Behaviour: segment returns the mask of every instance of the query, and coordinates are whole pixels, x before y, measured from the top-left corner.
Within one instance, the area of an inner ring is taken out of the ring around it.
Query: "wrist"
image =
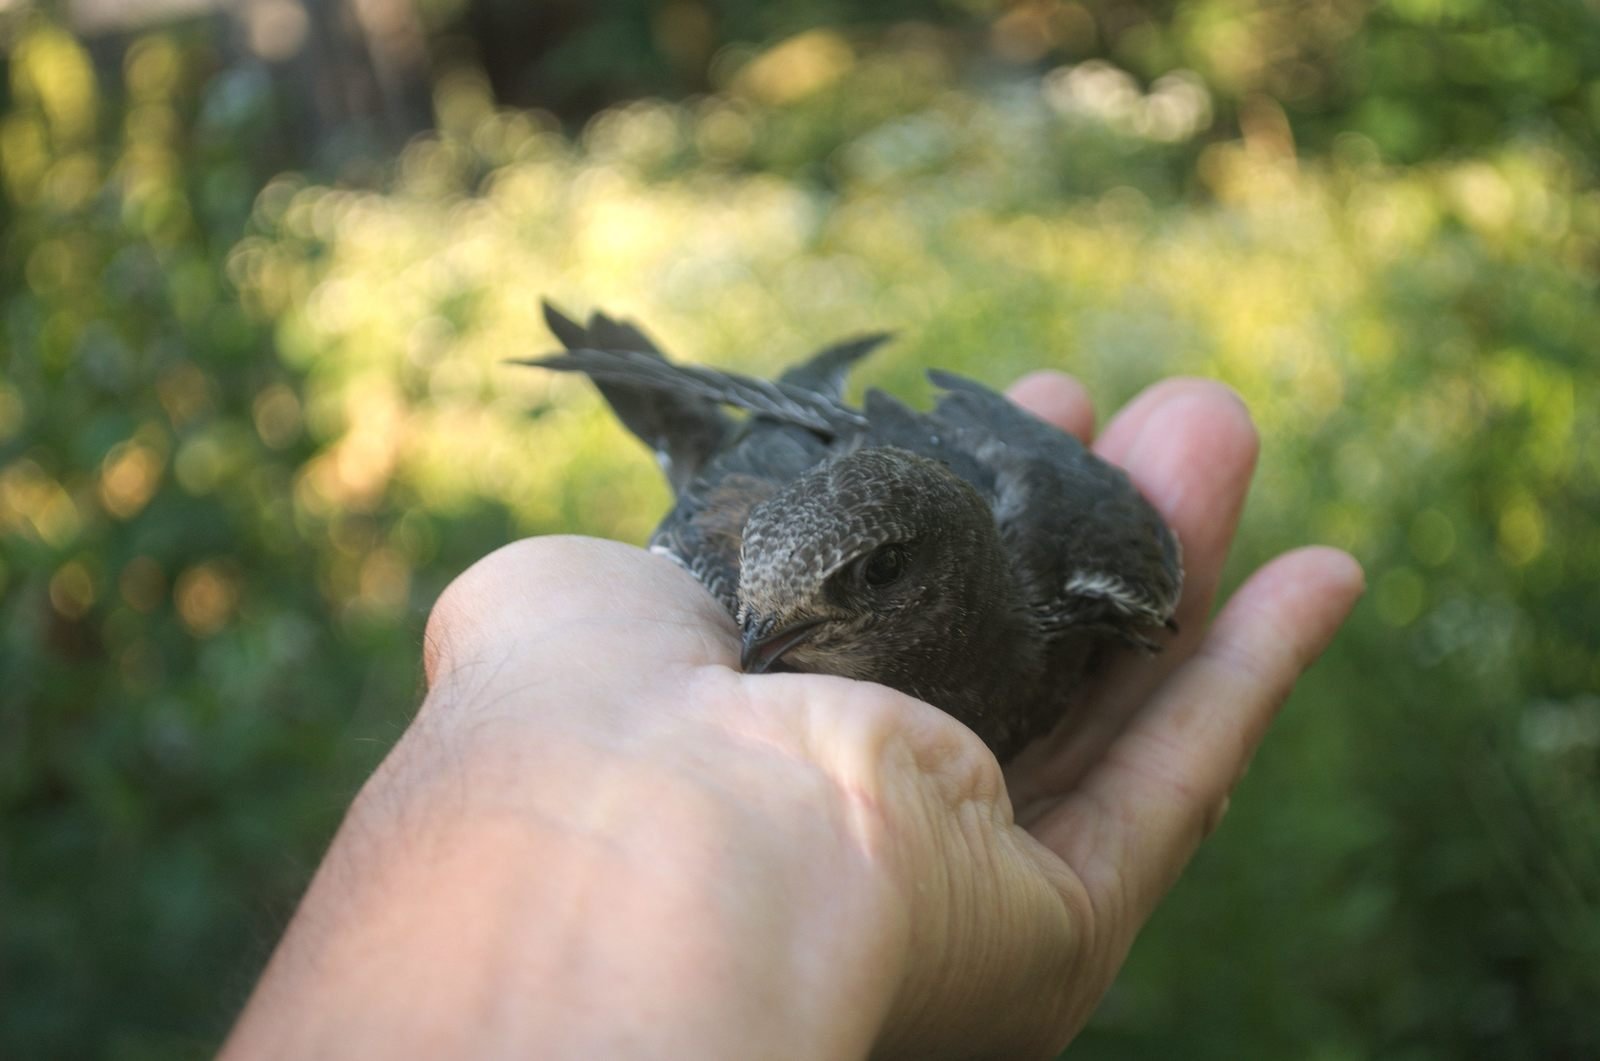
[[[483,1052],[497,1046],[537,1047],[542,1056],[853,1056],[868,1052],[892,1000],[905,933],[882,869],[859,849],[833,786],[815,766],[649,702],[585,702],[582,717],[549,718],[536,707],[500,714],[487,687],[469,698],[446,679],[352,809],[251,1009],[269,1005],[276,990],[304,989],[295,1008],[321,1007],[330,1020],[298,1023],[307,1034],[387,1029],[396,1046],[433,1053]]]

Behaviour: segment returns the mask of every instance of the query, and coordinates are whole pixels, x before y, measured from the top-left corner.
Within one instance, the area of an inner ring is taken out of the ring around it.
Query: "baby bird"
[[[771,381],[669,362],[637,327],[596,312],[584,326],[545,304],[546,321],[567,351],[518,363],[589,375],[626,427],[653,449],[677,499],[649,543],[692,573],[734,618],[742,633],[741,667],[754,674],[781,667],[881,683],[928,702],[969,725],[1003,762],[1054,724],[1101,647],[1121,641],[1154,652],[1156,632],[1171,628],[1182,581],[1179,543],[1122,471],[981,384],[937,370],[928,377],[945,392],[931,412],[920,414],[878,390],[869,390],[859,411],[842,402],[849,367],[888,337],[875,334],[829,347]]]

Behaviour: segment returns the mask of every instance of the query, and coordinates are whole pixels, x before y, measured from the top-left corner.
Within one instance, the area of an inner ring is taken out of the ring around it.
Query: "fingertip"
[[[1366,591],[1366,575],[1363,567],[1353,555],[1340,549],[1318,545],[1295,550],[1286,555],[1302,572],[1306,595],[1320,597],[1322,604],[1324,631],[1321,637],[1308,645],[1306,665],[1324,652]]]
[[[1330,590],[1350,597],[1353,601],[1360,598],[1366,591],[1366,574],[1363,566],[1357,558],[1345,550],[1325,545],[1310,545],[1291,551],[1284,556],[1304,566],[1327,584]]]
[[[1347,600],[1352,605],[1365,591],[1365,573],[1361,564],[1350,554],[1342,549],[1321,545],[1311,545],[1293,549],[1271,560],[1246,582],[1246,587],[1255,584],[1263,585],[1275,592],[1291,591],[1314,600],[1334,602]]]
[[[1007,394],[1012,401],[1035,416],[1088,443],[1094,435],[1095,417],[1092,399],[1084,385],[1072,376],[1054,370],[1040,370],[1025,375],[1008,389]]]
[[[1218,431],[1228,437],[1235,453],[1239,454],[1253,471],[1259,456],[1261,443],[1260,434],[1248,405],[1240,394],[1231,386],[1216,380],[1196,379],[1187,399],[1197,407],[1203,407],[1213,419]]]
[[[1284,695],[1296,676],[1327,648],[1365,590],[1365,574],[1359,562],[1347,552],[1327,546],[1305,546],[1279,556],[1254,573],[1223,607],[1201,652],[1226,657],[1256,654],[1275,644],[1287,650],[1287,661],[1278,668]],[[1255,645],[1255,652],[1241,653],[1242,646]]]
[[[1202,377],[1172,377],[1151,385],[1131,400],[1108,424],[1095,447],[1102,455],[1118,464],[1128,464],[1142,445],[1166,432],[1174,420],[1185,414],[1203,416],[1221,443],[1226,444],[1229,453],[1244,457],[1252,467],[1259,450],[1259,435],[1247,404],[1231,386],[1216,380]]]

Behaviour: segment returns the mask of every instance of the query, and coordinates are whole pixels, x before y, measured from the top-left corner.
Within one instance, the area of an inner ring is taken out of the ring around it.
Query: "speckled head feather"
[[[912,541],[938,528],[940,517],[965,508],[973,517],[991,520],[986,506],[973,490],[938,463],[894,447],[877,447],[858,450],[807,471],[769,500],[752,509],[743,532],[739,593],[740,603],[774,610],[817,589],[843,566],[886,544]]]

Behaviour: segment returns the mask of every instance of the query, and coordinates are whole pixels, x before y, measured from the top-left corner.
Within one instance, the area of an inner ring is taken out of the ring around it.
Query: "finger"
[[[1059,372],[1043,370],[1025,375],[1008,389],[1007,396],[1015,403],[1035,416],[1077,437],[1087,445],[1093,437],[1095,422],[1093,403],[1085,387],[1073,377]]]
[[[1259,438],[1246,406],[1230,388],[1209,379],[1169,380],[1145,390],[1111,423],[1095,447],[1100,455],[1124,468],[1144,495],[1161,513],[1182,544],[1185,579],[1178,620],[1196,625],[1209,611],[1229,546],[1235,533],[1259,452]]]
[[[1092,895],[1108,903],[1125,902],[1129,937],[1175,880],[1209,830],[1215,826],[1229,794],[1300,674],[1322,653],[1364,589],[1364,576],[1355,559],[1337,550],[1315,546],[1283,555],[1256,573],[1231,599],[1198,652],[1169,680],[1087,776],[1079,790],[1035,824],[1036,835],[1082,873]]]
[[[1163,407],[1171,400],[1198,392],[1220,392],[1242,407],[1243,403],[1232,390],[1214,380],[1202,377],[1176,376],[1161,380],[1143,390],[1118,411],[1100,434],[1095,448],[1100,455],[1120,465],[1125,464],[1130,450],[1144,431],[1153,421],[1159,423]]]
[[[1147,389],[1113,420],[1095,446],[1098,452],[1123,466],[1170,526],[1183,545],[1184,586],[1177,617],[1183,633],[1155,657],[1127,654],[1080,696],[1080,705],[1052,737],[1017,760],[1010,775],[1020,819],[1027,820],[1032,802],[1061,795],[1072,788],[1099,757],[1150,692],[1192,652],[1201,639],[1229,546],[1236,530],[1259,449],[1258,437],[1246,409],[1230,389],[1209,380],[1174,380]]]

